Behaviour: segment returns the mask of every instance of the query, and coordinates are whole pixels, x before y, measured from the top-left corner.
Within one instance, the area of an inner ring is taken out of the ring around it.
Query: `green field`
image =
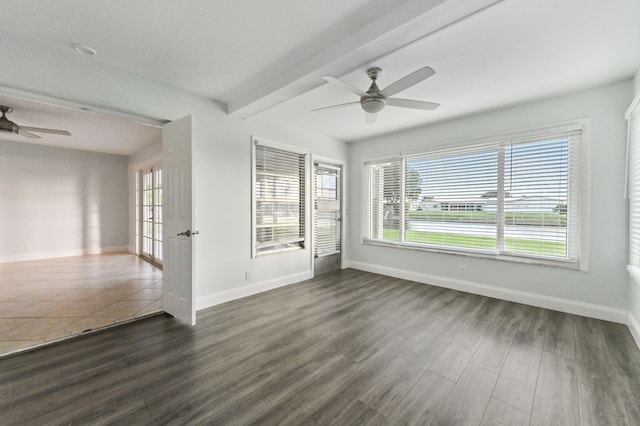
[[[437,245],[485,249],[496,249],[496,238],[492,237],[440,232],[417,231],[407,230],[405,233],[405,242],[420,243]],[[563,242],[556,242],[510,238],[505,238],[505,251],[516,253],[522,253],[566,257],[566,244]],[[383,229],[384,240],[399,241],[399,231],[396,229]]]

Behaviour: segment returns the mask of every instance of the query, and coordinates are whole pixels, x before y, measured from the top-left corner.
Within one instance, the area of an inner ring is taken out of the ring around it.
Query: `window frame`
[[[251,140],[251,235],[251,257],[254,258],[261,256],[290,251],[305,250],[308,246],[309,224],[309,166],[310,157],[308,149],[282,143],[259,137],[252,137]],[[263,250],[258,250],[257,231],[257,196],[256,192],[257,174],[257,147],[262,146],[269,148],[282,151],[303,157],[301,192],[299,203],[303,210],[300,214],[301,229],[302,233],[301,240],[297,246],[283,247],[276,245],[270,248],[268,247]]]
[[[581,118],[575,120],[510,132],[498,133],[480,137],[468,138],[438,143],[420,148],[386,154],[379,154],[361,159],[362,207],[361,245],[368,245],[401,248],[405,249],[492,259],[497,260],[551,266],[579,270],[584,272],[588,271],[589,257],[589,232],[590,154],[591,122],[590,118]],[[368,172],[367,167],[369,163],[400,160],[404,166],[407,157],[415,155],[432,153],[437,151],[463,149],[508,140],[542,137],[546,135],[577,130],[581,132],[578,156],[578,177],[579,181],[577,222],[575,232],[577,240],[576,244],[577,260],[551,258],[544,256],[510,253],[502,253],[497,250],[487,250],[471,248],[429,245],[418,243],[374,239],[368,238],[368,230],[371,229]]]
[[[629,201],[628,235],[629,237],[629,254],[627,266],[627,270],[635,284],[640,286],[640,238],[634,238],[640,231],[640,93],[636,95],[625,114],[625,118],[627,121],[627,148],[625,194]]]

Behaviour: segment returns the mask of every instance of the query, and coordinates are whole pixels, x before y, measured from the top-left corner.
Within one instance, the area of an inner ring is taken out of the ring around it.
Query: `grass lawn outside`
[[[453,233],[405,230],[405,242],[458,247],[488,249],[496,249],[497,241],[495,237],[481,236]],[[513,238],[506,238],[504,244],[504,251],[514,253],[531,254],[562,257],[566,257],[566,242],[560,242],[536,240]],[[395,241],[399,241],[399,229],[383,229],[383,236],[384,240]]]

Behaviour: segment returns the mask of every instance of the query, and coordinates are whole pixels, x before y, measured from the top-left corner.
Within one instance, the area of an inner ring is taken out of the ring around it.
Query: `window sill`
[[[261,251],[256,253],[254,257],[260,257],[287,252],[305,250],[305,247],[287,247],[283,248],[276,248],[268,250]]]
[[[542,266],[547,266],[580,271],[587,272],[587,270],[580,267],[579,262],[556,260],[534,257],[528,257],[505,254],[499,254],[498,252],[489,250],[483,251],[429,247],[387,241],[363,239],[362,245],[368,245],[388,247],[426,252],[453,255],[479,258],[518,263]],[[638,276],[640,280],[640,270]]]

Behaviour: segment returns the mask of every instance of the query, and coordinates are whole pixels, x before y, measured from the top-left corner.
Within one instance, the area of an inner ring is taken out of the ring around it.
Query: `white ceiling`
[[[20,126],[46,128],[60,130],[67,130],[72,136],[57,135],[33,132],[42,139],[31,139],[24,136],[5,132],[0,133],[0,140],[28,143],[128,156],[161,139],[161,131],[159,127],[134,121],[130,119],[67,107],[0,94],[0,105],[10,106],[14,109],[11,113],[7,114],[7,118]]]
[[[71,0],[0,0],[2,30],[68,52],[72,43],[81,43],[96,49],[99,55],[86,58],[226,103],[230,113],[246,117],[257,115],[287,122],[343,140],[353,141],[406,128],[608,83],[630,77],[640,65],[640,2],[636,0],[411,0],[192,0],[184,3],[171,0],[103,1]],[[309,112],[313,108],[357,100],[356,96],[328,86],[319,77],[329,73],[365,90],[369,82],[365,70],[373,64],[384,69],[379,81],[381,88],[426,64],[437,70],[435,76],[403,92],[398,97],[440,102],[441,108],[434,112],[387,107],[374,125],[364,125],[364,113],[356,106],[333,111]],[[10,118],[20,124],[40,127],[66,127],[75,135],[71,121],[82,118],[70,116],[63,126],[60,115],[49,124],[43,116],[33,118],[17,109]],[[87,132],[97,139],[96,150],[105,149],[113,139],[122,137],[107,124],[106,130]],[[92,142],[83,139],[86,148]]]

